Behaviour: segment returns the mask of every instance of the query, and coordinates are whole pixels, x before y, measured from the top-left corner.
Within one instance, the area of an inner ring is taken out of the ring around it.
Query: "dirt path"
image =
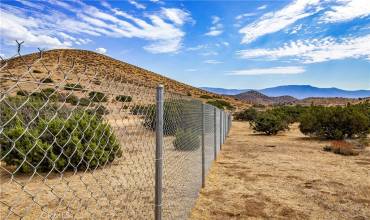
[[[239,122],[234,122],[232,129],[217,162],[213,164],[207,179],[206,187],[202,191],[192,214],[191,219],[357,219],[370,219],[370,151],[369,146],[361,155],[347,157],[322,151],[322,147],[328,142],[310,139],[303,136],[298,130],[296,124],[289,132],[273,137],[253,134],[247,123]]]

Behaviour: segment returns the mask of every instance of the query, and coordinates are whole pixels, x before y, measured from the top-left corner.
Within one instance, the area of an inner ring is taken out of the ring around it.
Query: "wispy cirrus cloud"
[[[223,32],[223,26],[220,22],[220,17],[216,16],[212,16],[212,26],[210,27],[208,32],[204,34],[207,36],[218,36],[222,34]]]
[[[316,63],[334,60],[338,60],[350,58],[359,59],[369,59],[370,55],[370,35],[367,35],[359,37],[350,37],[339,39],[328,37],[321,39],[314,39],[301,41],[301,40],[290,42],[281,47],[268,49],[251,49],[238,51],[237,54],[239,57],[247,59],[258,58],[281,59],[294,59],[304,63]]]
[[[162,7],[159,11],[155,11],[150,13],[145,13],[140,17],[136,17],[126,12],[116,8],[112,8],[108,3],[104,5],[105,9],[100,9],[82,2],[63,2],[56,0],[52,0],[38,3],[44,7],[36,8],[18,8],[17,6],[4,4],[0,6],[2,18],[2,22],[0,22],[1,38],[4,42],[10,42],[16,40],[24,40],[28,46],[41,46],[49,48],[64,47],[69,47],[89,41],[80,37],[76,37],[81,35],[98,37],[100,36],[116,38],[138,38],[151,42],[143,48],[152,53],[171,53],[176,52],[182,48],[182,41],[185,33],[182,29],[183,25],[192,20],[190,13],[177,8],[166,8]],[[59,6],[58,10],[53,9]],[[63,11],[68,10],[68,14]]]
[[[204,63],[211,64],[219,64],[223,63],[223,62],[215,60],[205,60]]]
[[[301,66],[287,66],[283,67],[279,67],[265,68],[245,69],[237,70],[229,72],[227,75],[244,76],[263,75],[283,75],[300,74],[305,72],[305,68]]]
[[[296,0],[296,1],[275,12],[270,12],[265,14],[260,18],[256,21],[249,24],[240,29],[239,33],[243,34],[242,43],[248,44],[254,41],[259,37],[279,31],[301,19],[309,16],[315,13],[319,10],[318,6],[320,2],[319,0]]]
[[[370,2],[367,0],[342,0],[337,2],[337,5],[332,6],[329,10],[325,12],[323,18],[322,16],[321,20],[329,23],[340,22],[348,21],[359,17],[365,17],[370,15]]]
[[[129,0],[127,1],[138,9],[146,9],[146,6],[134,0]]]

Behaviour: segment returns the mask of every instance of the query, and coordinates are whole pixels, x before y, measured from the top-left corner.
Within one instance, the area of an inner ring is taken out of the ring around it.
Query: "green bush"
[[[115,97],[116,101],[125,102],[131,102],[132,101],[132,97],[131,96],[119,95]]]
[[[71,94],[67,96],[65,100],[66,102],[71,104],[73,105],[77,105],[79,101],[79,98],[76,96],[72,94]]]
[[[307,135],[316,136],[323,138],[332,139],[340,139],[356,137],[362,136],[366,135],[370,133],[370,115],[369,110],[370,106],[357,105],[343,107],[332,107],[312,106],[304,112],[302,114],[300,118],[300,124],[299,128],[302,133]]]
[[[82,106],[89,106],[91,103],[90,99],[86,98],[80,98],[79,101],[79,105]]]
[[[73,90],[78,91],[83,90],[83,86],[81,84],[75,83],[67,83],[64,87],[65,90]]]
[[[207,99],[212,99],[213,97],[209,95],[201,95],[200,98]]]
[[[30,94],[28,92],[23,90],[19,90],[19,92],[18,90],[16,94],[20,96],[27,96]]]
[[[130,110],[131,114],[136,115],[145,115],[149,113],[153,113],[155,108],[155,106],[153,105],[137,105],[139,104],[132,106]]]
[[[42,83],[54,83],[54,81],[50,78],[44,78],[39,81]]]
[[[107,97],[104,93],[95,91],[90,91],[92,92],[88,92],[90,93],[88,94],[91,101],[96,102],[107,102],[108,98]]]
[[[106,164],[112,162],[115,158],[121,156],[121,151],[117,140],[110,125],[103,121],[101,117],[96,116],[80,110],[71,112],[71,110],[65,107],[61,107],[55,104],[51,105],[46,105],[42,101],[32,100],[21,106],[20,106],[24,99],[14,98],[10,98],[6,101],[12,106],[21,108],[17,112],[17,117],[13,117],[14,113],[8,105],[1,103],[1,121],[8,122],[0,134],[0,143],[1,147],[0,156],[6,164],[15,166],[20,172],[29,173],[36,171],[55,171],[62,172],[66,170],[79,170],[92,169]]]
[[[229,102],[222,100],[211,100],[206,103],[214,106],[220,109],[225,109],[226,106],[226,109],[231,110],[235,109]]]
[[[259,113],[255,119],[256,120],[250,121],[250,123],[254,131],[261,132],[262,132],[268,135],[276,135],[278,132],[283,131],[289,129],[289,124],[282,118],[278,115],[276,115],[271,111],[267,111],[265,112]]]
[[[173,145],[176,150],[180,150],[187,151],[197,150],[200,146],[200,138],[199,133],[191,129],[183,130],[184,129],[179,129],[178,131],[177,129],[175,136],[175,140],[173,141]]]
[[[234,116],[235,120],[248,121],[252,121],[256,119],[258,113],[256,109],[252,108],[248,108],[248,109],[243,110],[245,111],[237,112]]]

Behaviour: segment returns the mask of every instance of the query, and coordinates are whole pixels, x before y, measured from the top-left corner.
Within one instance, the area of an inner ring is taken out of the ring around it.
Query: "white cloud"
[[[267,8],[267,5],[263,5],[259,7],[258,6],[257,10],[262,10]]]
[[[66,41],[63,42],[56,37],[36,31],[38,27],[42,25],[41,21],[37,19],[30,19],[19,17],[8,12],[0,8],[1,15],[0,30],[1,35],[0,38],[5,39],[8,44],[13,44],[15,40],[18,40],[27,42],[27,45],[41,47],[58,48],[69,47],[72,45]]]
[[[107,49],[105,48],[98,48],[95,50],[99,53],[104,54],[107,52]]]
[[[138,1],[133,0],[129,0],[127,1],[138,9],[146,9],[146,6],[142,4],[137,2]]]
[[[245,14],[241,14],[235,17],[236,20],[240,20],[245,17],[251,17],[256,15],[256,13],[243,13]]]
[[[331,10],[324,13],[324,16],[320,19],[326,22],[332,23],[335,22],[342,22],[351,20],[358,17],[362,17],[369,16],[370,14],[370,4],[369,0],[342,0],[337,2],[341,5],[339,5],[331,7]]]
[[[196,72],[198,70],[196,69],[187,69],[184,71],[191,72]]]
[[[200,54],[200,55],[205,56],[214,56],[218,55],[218,52],[214,51],[209,51],[201,53]]]
[[[319,0],[297,0],[292,3],[288,5],[280,10],[275,12],[271,12],[264,14],[261,18],[254,22],[240,29],[239,32],[244,35],[241,43],[249,43],[264,35],[276,32],[281,30],[290,25],[294,23],[298,20],[309,16],[313,14],[319,10],[316,6],[319,4]]]
[[[287,66],[285,67],[279,67],[265,68],[247,69],[231,71],[228,75],[251,76],[252,75],[283,75],[300,74],[305,72],[305,68],[301,66]]]
[[[219,23],[221,19],[217,16],[213,16],[211,17],[212,19],[212,26],[210,27],[208,32],[204,34],[207,36],[218,36],[222,34],[223,32],[223,25],[220,23]]]
[[[237,54],[242,58],[248,59],[253,58],[268,58],[273,59],[290,58],[297,59],[304,63],[315,63],[333,60],[339,60],[349,58],[353,58],[357,59],[369,57],[370,55],[370,35],[363,36],[352,38],[353,37],[343,38],[339,40],[329,37],[321,39],[316,39],[301,41],[301,40],[290,42],[279,48],[267,49],[255,49],[238,51]]]
[[[219,64],[223,63],[223,62],[215,60],[205,60],[204,63],[211,64]]]
[[[208,45],[201,44],[203,45],[199,45],[192,47],[190,47],[185,50],[189,51],[195,51],[200,50],[208,47],[206,46]]]
[[[192,20],[191,15],[187,12],[180,9],[172,8],[162,8],[158,11],[143,13],[142,18],[137,17],[106,4],[103,9],[99,9],[93,6],[80,2],[72,7],[72,2],[61,2],[53,0],[49,3],[45,2],[40,2],[40,4],[49,4],[56,5],[70,12],[65,14],[64,10],[28,10],[9,5],[5,5],[1,10],[2,21],[0,23],[1,34],[0,39],[4,42],[19,40],[25,41],[25,46],[31,46],[51,48],[62,47],[70,47],[74,45],[84,44],[91,41],[86,36],[122,38],[137,38],[145,40],[150,42],[143,49],[155,53],[166,53],[177,52],[182,46],[182,42],[185,32],[181,29],[185,23]]]
[[[189,14],[189,13],[177,8],[161,8],[161,11],[164,16],[175,23],[175,24],[179,25],[183,25],[186,21],[192,20]]]

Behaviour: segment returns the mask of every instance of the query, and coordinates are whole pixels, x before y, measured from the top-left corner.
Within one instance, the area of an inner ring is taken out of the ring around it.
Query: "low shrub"
[[[236,119],[234,120],[247,121],[252,121],[256,119],[258,113],[256,109],[252,108],[248,108],[243,111],[235,113],[234,118]]]
[[[214,106],[220,109],[225,109],[225,108],[229,110],[231,110],[235,109],[229,102],[222,100],[211,100],[206,103]]]
[[[337,140],[347,138],[351,138],[356,137],[365,136],[370,133],[370,115],[367,108],[363,106],[353,105],[354,106],[338,107],[332,107],[312,106],[302,113],[299,120],[300,124],[299,128],[302,133],[307,135],[316,136],[328,139],[335,139]]]
[[[331,144],[324,147],[323,150],[329,152],[333,152],[333,153],[342,155],[347,156],[355,156],[360,154],[358,152],[354,150],[354,146],[351,144],[345,141],[333,141]]]
[[[91,101],[96,102],[107,102],[108,100],[107,96],[104,93],[96,91],[90,91],[92,92],[88,92],[90,93],[88,94]]]
[[[145,115],[149,113],[153,113],[155,110],[155,106],[153,105],[137,105],[139,104],[132,106],[130,110],[131,114],[136,115]]]
[[[116,101],[125,102],[131,102],[132,101],[132,97],[131,96],[119,95],[115,97]]]
[[[19,92],[18,90],[16,94],[19,96],[28,96],[29,94],[27,91],[23,90],[19,90]]]
[[[201,95],[200,98],[207,99],[212,99],[213,97],[209,95]]]
[[[96,112],[97,115],[101,116],[109,114],[111,112],[104,106],[100,105],[98,106],[92,111]]]
[[[186,130],[180,129],[178,131],[177,129],[175,136],[175,140],[173,141],[173,145],[176,150],[189,151],[197,150],[200,146],[200,137],[198,133],[193,130],[189,129]]]
[[[80,98],[79,101],[79,105],[82,106],[89,106],[91,103],[90,99],[86,98]]]
[[[283,119],[277,115],[276,115],[271,111],[267,111],[265,112],[259,113],[255,119],[256,120],[250,121],[250,123],[254,131],[258,132],[262,132],[268,135],[276,135],[278,132],[283,131],[289,129],[289,124]]]
[[[1,102],[1,119],[7,122],[0,134],[0,143],[1,147],[0,156],[4,162],[8,165],[16,166],[19,171],[26,173],[55,171],[60,172],[68,170],[80,170],[93,169],[111,162],[122,154],[119,144],[110,125],[103,121],[102,118],[81,110],[71,110],[66,107],[59,106],[55,103],[48,105],[41,101],[35,100],[30,100],[24,104],[24,97],[8,98],[7,102],[10,106],[20,108],[17,112],[17,117],[13,117],[14,113],[11,107]]]
[[[44,78],[39,81],[42,83],[54,83],[54,81],[50,78]]]
[[[65,90],[73,90],[78,91],[83,90],[83,86],[81,84],[77,83],[67,83],[64,87]]]
[[[65,101],[66,103],[70,103],[72,105],[77,105],[79,101],[79,98],[76,96],[72,94],[69,94],[65,99]]]
[[[42,71],[40,70],[35,69],[31,72],[36,73],[42,73]]]

